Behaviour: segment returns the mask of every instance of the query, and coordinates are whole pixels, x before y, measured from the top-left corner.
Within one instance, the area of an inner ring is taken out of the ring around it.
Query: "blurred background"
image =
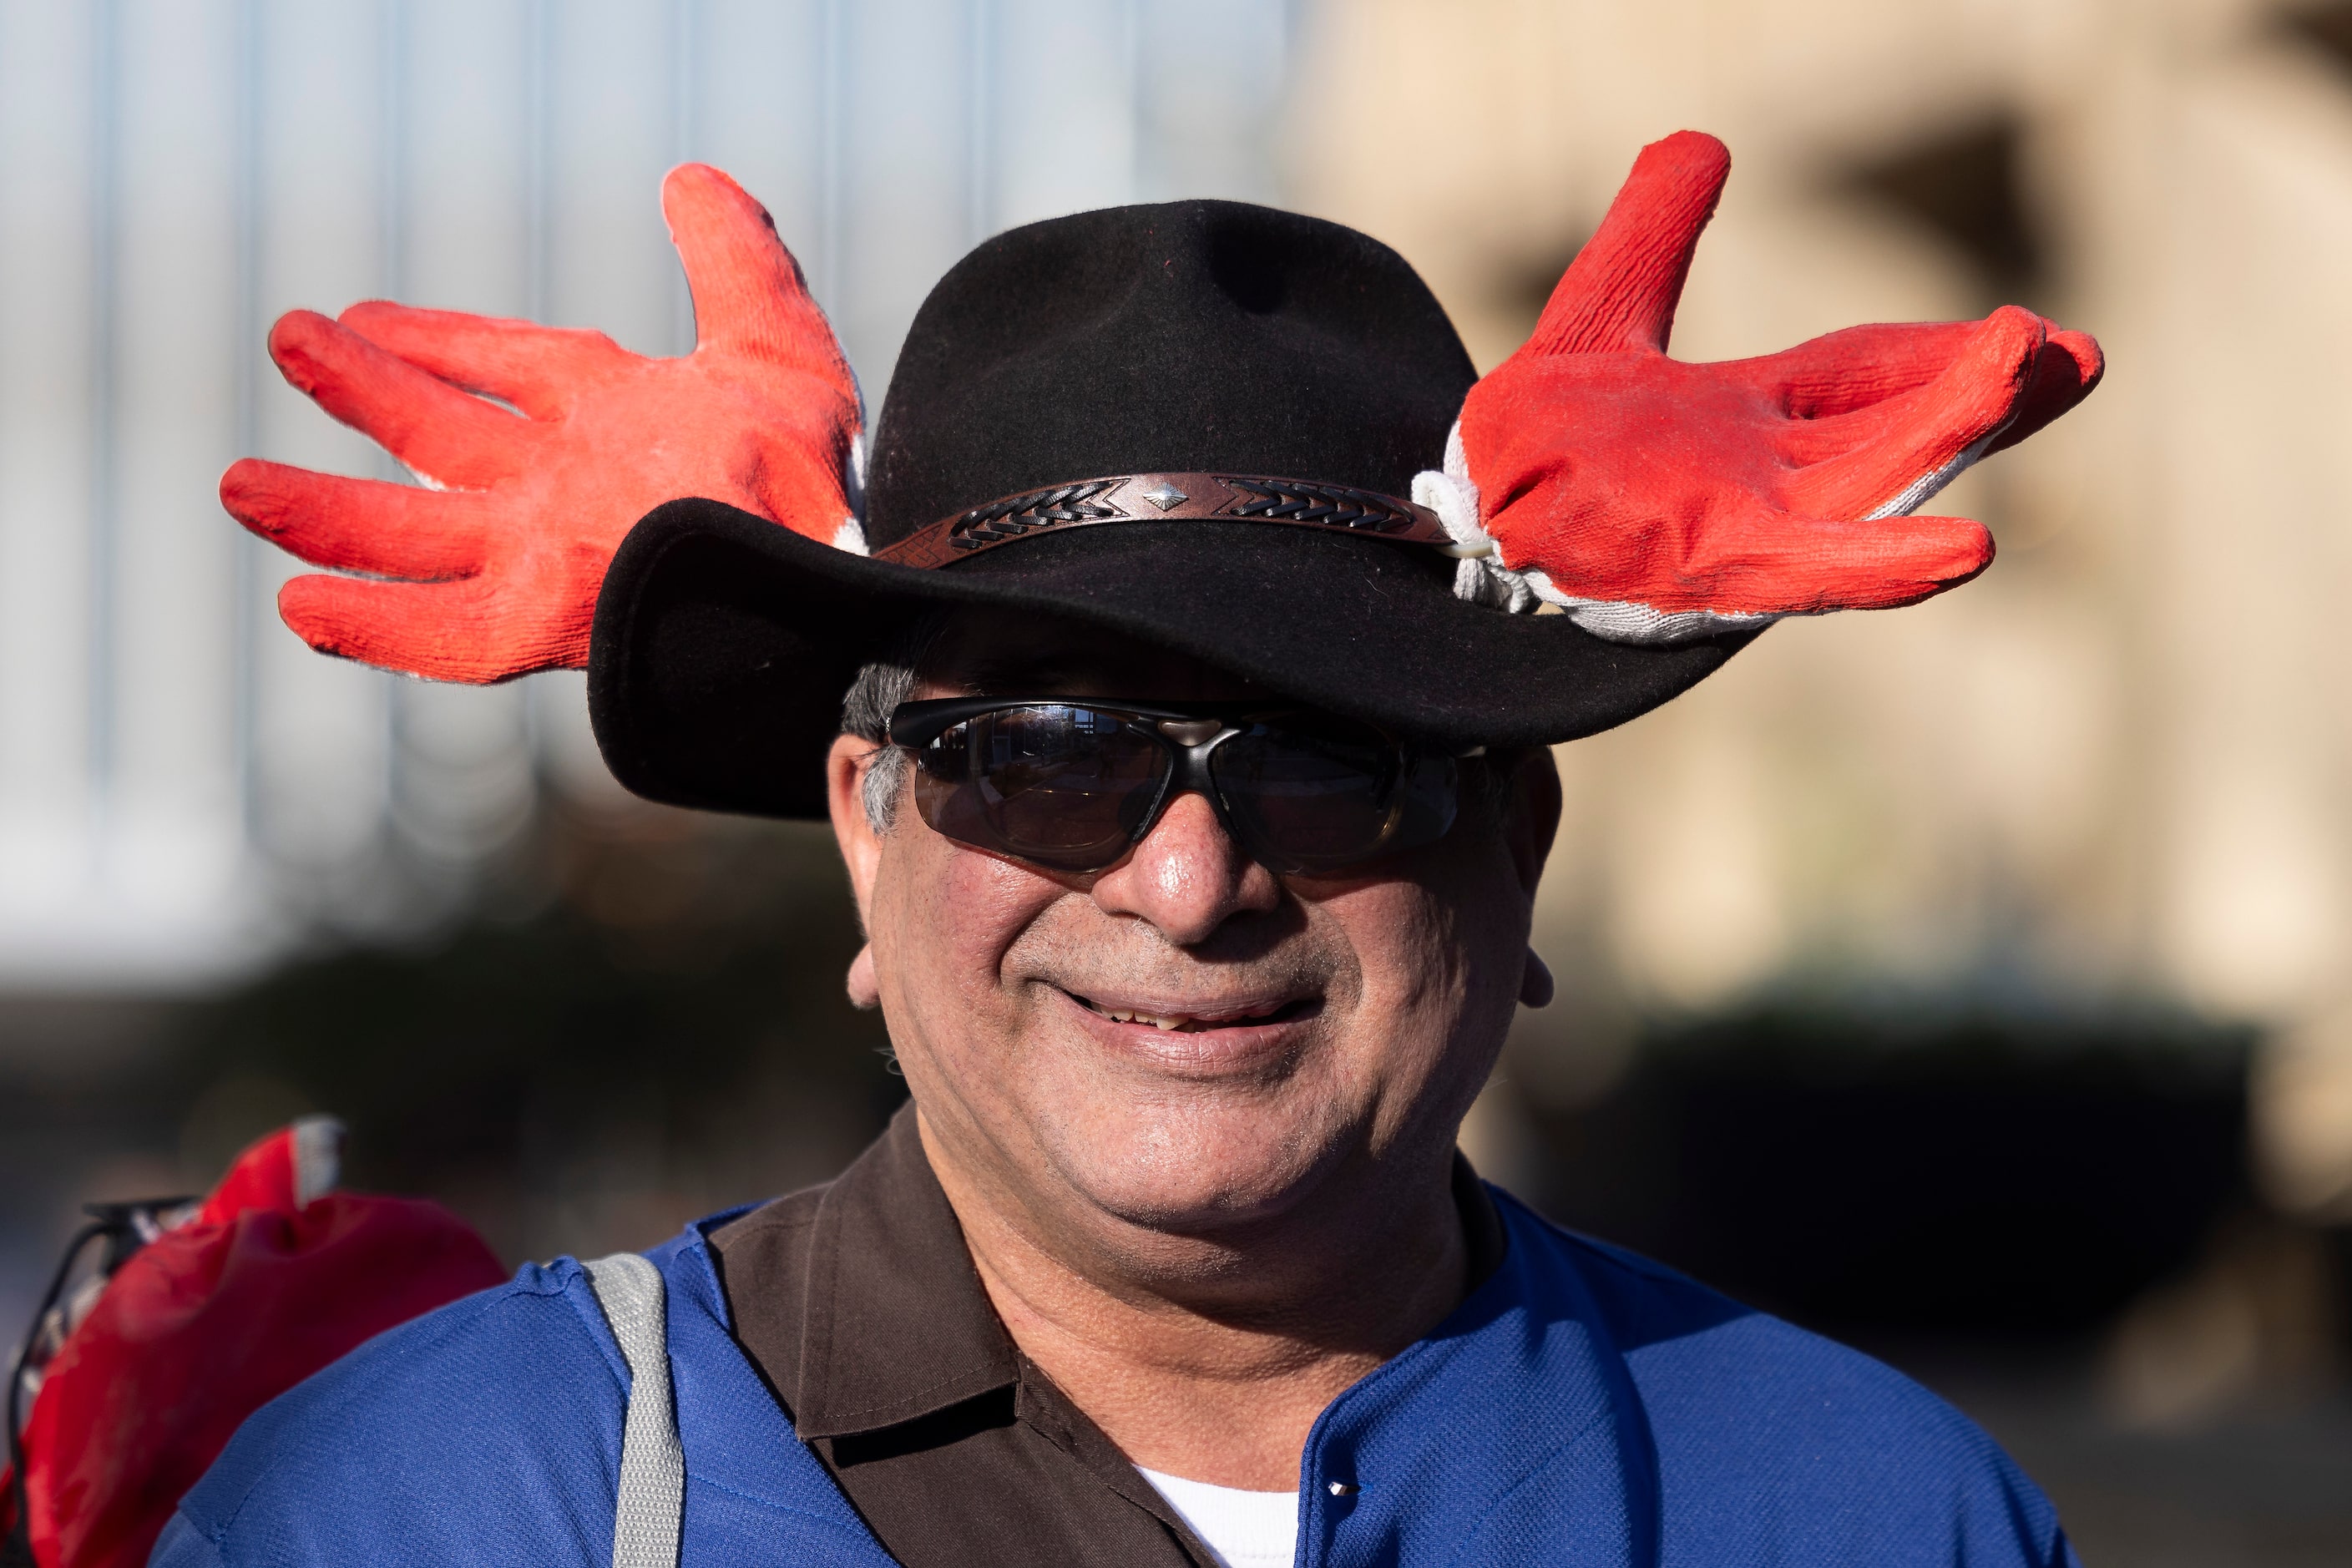
[[[1538,921],[1562,1000],[1523,1019],[1465,1139],[1483,1168],[1555,1214],[1891,1358],[1983,1419],[2053,1494],[2094,1565],[2352,1561],[2352,5],[2190,0],[0,0],[0,1340],[26,1316],[81,1200],[202,1188],[244,1141],[307,1110],[347,1119],[356,1182],[440,1197],[513,1259],[652,1244],[690,1215],[829,1176],[901,1098],[877,1026],[840,999],[856,930],[823,833],[664,812],[620,795],[593,756],[576,675],[473,690],[407,681],[309,655],[271,609],[288,565],[218,511],[215,479],[241,453],[388,479],[397,470],[278,381],[261,342],[278,312],[376,296],[602,328],[642,353],[689,347],[692,314],[656,204],[661,171],[688,157],[729,168],[776,214],[876,402],[927,286],[971,243],[1008,225],[1095,205],[1202,195],[1276,202],[1349,222],[1395,245],[1435,287],[1484,367],[1515,347],[1643,142],[1685,125],[1725,137],[1736,174],[1692,275],[1674,347],[1687,359],[1754,354],[1856,321],[1965,318],[2014,300],[2099,336],[2111,374],[2082,412],[1959,482],[1939,505],[1990,522],[2001,559],[1979,584],[1908,612],[1790,622],[1668,710],[1560,752],[1570,806]]]

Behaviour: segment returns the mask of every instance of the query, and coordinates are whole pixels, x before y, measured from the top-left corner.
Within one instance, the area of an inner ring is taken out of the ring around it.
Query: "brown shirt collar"
[[[961,1226],[924,1154],[911,1102],[896,1114],[886,1134],[829,1186],[814,1208],[800,1341],[798,1388],[785,1396],[803,1439],[868,1431],[910,1420],[1020,1380],[1019,1354],[988,1300],[963,1241]]]
[[[1040,1561],[1118,1563],[1135,1568],[1206,1568],[1216,1561],[1094,1424],[1017,1352],[985,1296],[953,1213],[929,1168],[910,1108],[833,1184],[790,1195],[715,1230],[710,1238],[738,1339],[809,1446],[892,1556],[912,1568],[1021,1568]]]
[[[738,1339],[809,1446],[886,1548],[909,1568],[1025,1568],[1037,1562],[1119,1563],[1125,1568],[1209,1568],[1217,1561],[1102,1431],[1012,1344],[973,1268],[958,1222],[926,1159],[910,1105],[900,1110],[885,1135],[832,1184],[789,1195],[714,1230],[709,1238]],[[1500,1262],[1504,1233],[1486,1191],[1457,1157],[1454,1188],[1468,1235],[1473,1288]]]
[[[927,1416],[981,1394],[1022,1383],[1023,1361],[988,1299],[965,1246],[960,1224],[924,1153],[911,1101],[897,1113],[884,1135],[829,1185],[792,1195],[732,1222],[714,1234],[740,1337],[774,1383],[803,1440],[864,1433]],[[1499,1217],[1483,1185],[1457,1154],[1454,1185],[1465,1225],[1473,1287],[1500,1263],[1504,1244]]]

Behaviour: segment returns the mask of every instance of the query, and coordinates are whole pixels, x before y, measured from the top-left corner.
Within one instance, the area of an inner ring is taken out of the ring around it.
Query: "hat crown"
[[[952,512],[1009,495],[1078,479],[1129,473],[1211,470],[1318,479],[1402,495],[1417,471],[1433,467],[1476,374],[1449,320],[1417,274],[1387,246],[1338,224],[1249,204],[1196,200],[1087,212],[1012,229],[979,246],[940,281],[913,321],[877,424],[866,537],[879,549]]]

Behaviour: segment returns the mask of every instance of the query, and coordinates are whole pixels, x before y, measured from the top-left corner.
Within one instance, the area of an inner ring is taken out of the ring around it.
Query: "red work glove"
[[[1697,365],[1668,359],[1664,351],[1694,249],[1728,173],[1728,153],[1716,138],[1685,131],[1644,149],[1600,228],[1560,279],[1529,341],[1470,392],[1440,471],[1420,476],[1414,496],[1444,516],[1465,559],[1456,592],[1517,609],[1549,599],[1596,635],[1628,642],[1664,642],[1761,625],[1785,615],[1906,605],[1972,578],[1991,562],[1989,532],[1972,520],[1909,515],[1970,464],[2030,435],[2087,396],[2103,370],[2096,342],[2011,306],[1979,322],[1855,327],[1762,358]]]
[[[47,1365],[23,1437],[31,1547],[39,1568],[141,1568],[173,1511],[251,1412],[378,1333],[508,1277],[487,1246],[459,1219],[428,1202],[334,1192],[337,1128],[321,1119],[289,1127],[248,1148],[194,1215],[145,1245],[119,1268]]]
[[[338,419],[375,438],[432,489],[323,475],[250,458],[231,466],[220,485],[224,504],[244,525],[310,563],[401,582],[308,574],[288,582],[278,598],[285,622],[319,650],[436,679],[483,683],[586,662],[593,610],[606,565],[627,530],[659,503],[687,496],[720,500],[823,541],[858,547],[860,397],[850,367],[765,211],[720,171],[688,163],[666,177],[662,203],[697,308],[698,347],[685,357],[651,360],[625,351],[603,333],[369,301],[332,321],[305,310],[280,318],[269,350],[288,380]]]

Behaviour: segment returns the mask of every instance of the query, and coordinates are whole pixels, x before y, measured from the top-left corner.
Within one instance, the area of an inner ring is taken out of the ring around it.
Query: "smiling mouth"
[[[1303,998],[1202,1016],[1180,1013],[1165,1014],[1105,1005],[1076,993],[1064,993],[1089,1011],[1112,1021],[1150,1026],[1164,1032],[1190,1033],[1287,1022],[1308,1016],[1318,1007],[1319,998]]]

